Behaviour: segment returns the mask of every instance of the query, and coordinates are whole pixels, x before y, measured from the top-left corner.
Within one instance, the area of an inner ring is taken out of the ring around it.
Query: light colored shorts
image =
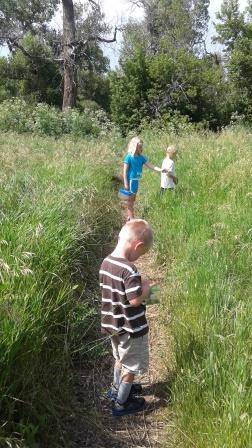
[[[113,352],[114,358],[122,364],[123,370],[133,374],[138,375],[143,373],[147,371],[149,366],[149,353],[148,334],[136,338],[132,338],[128,332],[124,334],[119,336],[116,335],[111,337],[111,341]]]

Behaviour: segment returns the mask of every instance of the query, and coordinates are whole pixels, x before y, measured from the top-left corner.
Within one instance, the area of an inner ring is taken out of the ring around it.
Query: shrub
[[[27,103],[23,100],[18,98],[14,98],[7,100],[3,101],[0,106],[0,129],[3,131],[7,131],[14,130],[19,133],[23,133],[31,131],[33,127],[33,122],[31,118],[32,112],[32,107]]]
[[[168,134],[178,134],[182,135],[190,132],[195,131],[199,124],[191,123],[190,119],[188,116],[180,114],[178,110],[173,112],[167,112],[158,119],[150,121],[146,120],[142,120],[140,128],[143,130],[148,130],[146,129],[152,130],[155,132],[159,130]]]
[[[19,133],[30,132],[38,135],[53,136],[58,137],[65,134],[69,134],[75,137],[84,137],[88,135],[93,136],[105,135],[113,130],[114,126],[109,120],[106,114],[102,109],[97,108],[85,109],[82,113],[77,109],[69,109],[63,112],[56,108],[48,105],[44,103],[40,103],[36,105],[29,104],[22,99],[16,98],[3,101],[0,105],[0,130],[5,131],[14,131]]]
[[[61,113],[55,108],[43,103],[39,103],[35,108],[33,114],[34,123],[33,126],[33,132],[39,135],[58,136],[62,135],[64,132],[64,124]]]

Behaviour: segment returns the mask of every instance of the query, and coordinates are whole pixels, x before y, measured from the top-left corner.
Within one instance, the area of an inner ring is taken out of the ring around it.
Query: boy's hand
[[[162,169],[161,172],[164,173],[168,173],[168,170],[166,169]]]
[[[146,296],[146,297],[150,297],[149,296],[151,292],[150,282],[147,279],[143,278],[142,278],[142,294]]]

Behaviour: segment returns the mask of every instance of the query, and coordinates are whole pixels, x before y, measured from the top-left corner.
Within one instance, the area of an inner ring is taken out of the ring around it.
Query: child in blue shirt
[[[131,194],[127,202],[127,220],[130,220],[134,218],[134,204],[139,185],[139,180],[141,179],[143,166],[144,166],[158,173],[167,171],[151,164],[148,160],[147,157],[142,154],[143,148],[143,141],[138,137],[133,137],[129,143],[128,148],[128,153],[125,157],[123,161],[123,172],[124,186],[125,190],[128,190]]]

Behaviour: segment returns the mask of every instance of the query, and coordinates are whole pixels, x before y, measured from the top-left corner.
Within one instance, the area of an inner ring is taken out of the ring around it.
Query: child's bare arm
[[[128,178],[128,173],[129,165],[126,163],[124,163],[123,166],[123,172],[124,186],[127,191],[129,189]]]
[[[161,172],[165,173],[168,171],[164,169],[163,169],[153,165],[152,163],[148,162],[146,162],[144,166],[150,169],[151,170],[152,170],[159,173]]]

